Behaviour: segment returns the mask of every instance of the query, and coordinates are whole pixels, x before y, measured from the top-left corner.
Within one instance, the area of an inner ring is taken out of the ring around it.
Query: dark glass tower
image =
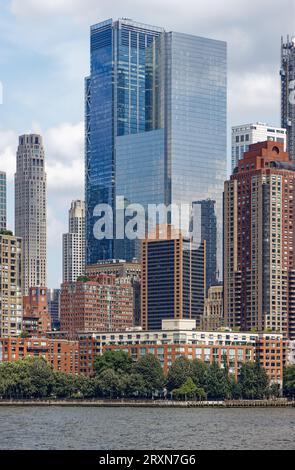
[[[217,269],[217,220],[215,210],[215,201],[208,199],[209,200],[199,201],[195,202],[194,205],[199,207],[200,213],[198,218],[201,222],[200,234],[202,242],[206,240],[206,291],[212,286],[216,285],[218,276]]]

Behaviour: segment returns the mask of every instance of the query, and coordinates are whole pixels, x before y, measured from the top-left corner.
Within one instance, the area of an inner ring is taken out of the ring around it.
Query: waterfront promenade
[[[263,408],[291,408],[295,407],[295,401],[285,400],[286,399],[268,400],[245,400],[213,401],[182,401],[160,400],[124,400],[120,399],[116,400],[82,400],[76,399],[74,400],[0,400],[0,406],[24,407],[37,406],[43,407],[50,406],[77,407],[105,407],[116,408],[120,407],[143,408],[254,408],[258,407]]]

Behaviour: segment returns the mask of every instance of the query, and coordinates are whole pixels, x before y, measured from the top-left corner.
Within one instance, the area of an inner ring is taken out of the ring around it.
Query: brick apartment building
[[[40,337],[45,336],[47,332],[51,330],[51,317],[48,311],[47,292],[46,288],[35,287],[31,287],[29,290],[29,295],[23,297],[23,332],[27,333],[28,336],[33,337],[37,336]]]
[[[251,145],[225,185],[224,202],[224,316],[225,326],[232,328],[239,328],[244,331],[270,331],[283,334],[285,338],[295,339],[294,320],[294,262],[294,217],[295,213],[294,204],[295,165],[284,150],[284,143],[269,141]]]
[[[0,339],[0,362],[15,361],[29,357],[37,357],[46,359],[52,366],[55,370],[69,374],[77,375],[79,372],[79,343],[75,341],[59,340],[54,340],[46,338],[35,338],[4,338]]]
[[[61,332],[67,332],[67,339],[77,339],[77,332],[100,331],[117,331],[133,327],[133,288],[130,279],[120,278],[110,275],[100,275],[94,278],[86,278],[73,283],[63,283],[61,291],[60,316],[61,326]]]
[[[258,359],[265,368],[271,382],[282,385],[283,375],[283,369],[286,359],[286,350],[282,335],[272,334],[263,334],[224,332],[207,332],[195,330],[195,320],[165,320],[162,324],[162,330],[155,330],[145,331],[138,329],[130,329],[129,331],[113,332],[80,333],[79,338],[79,367],[80,373],[91,376],[93,372],[93,365],[95,357],[102,354],[106,349],[125,350],[135,361],[147,354],[154,354],[160,361],[165,372],[167,372],[177,357],[185,356],[190,359],[199,359],[209,364],[216,361],[222,368],[226,359],[230,372],[237,378],[242,363],[251,362]]]

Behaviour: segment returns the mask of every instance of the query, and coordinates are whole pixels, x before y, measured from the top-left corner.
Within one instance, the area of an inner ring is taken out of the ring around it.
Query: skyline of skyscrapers
[[[222,186],[225,179],[226,145],[227,48],[225,42],[174,32],[167,32],[161,27],[145,25],[128,19],[108,20],[91,27],[91,75],[86,80],[85,112],[86,116],[86,209],[83,201],[73,201],[69,214],[69,232],[63,235],[63,282],[75,282],[85,271],[85,258],[93,266],[100,261],[140,259],[140,245],[131,240],[96,240],[92,235],[95,219],[90,209],[90,204],[108,203],[116,211],[116,198],[123,198],[123,208],[130,204],[140,204],[145,208],[150,204],[201,206],[196,222],[200,234],[196,254],[202,251],[205,269],[206,292],[212,286],[217,285],[222,277]],[[46,287],[46,177],[42,136],[35,134],[20,136],[17,157],[17,169],[15,177],[15,222],[16,236],[21,237],[23,249],[22,278],[23,293],[27,293],[30,287]],[[232,159],[234,180],[244,154],[254,142],[277,142],[280,154],[282,144],[286,147],[286,131],[288,139],[288,146],[292,152],[292,104],[288,93],[288,107],[284,106],[284,89],[292,93],[294,40],[288,38],[286,43],[282,42],[282,119],[289,112],[286,130],[259,122],[232,127]],[[241,301],[241,325],[248,329],[246,310],[238,290],[243,290],[241,272],[237,269],[234,274],[237,289],[235,298],[237,318]],[[0,209],[6,211],[6,194],[5,174],[0,171]],[[189,228],[192,222],[191,214],[178,226],[172,215],[166,222],[177,228]],[[276,319],[280,329],[286,331],[286,315],[282,313],[283,320]],[[272,329],[274,320],[270,312],[267,327]],[[261,328],[263,315],[254,327]],[[85,240],[85,214],[88,235]],[[291,266],[288,279],[293,282]],[[0,220],[6,220],[6,213]]]
[[[28,295],[30,287],[47,287],[47,190],[45,166],[45,155],[42,136],[35,134],[23,135],[19,137],[19,144],[17,152],[17,160],[15,178],[15,235],[22,238],[22,281],[23,295]]]
[[[79,276],[83,275],[85,268],[85,202],[77,199],[76,201],[72,201],[70,211],[69,209],[68,233],[63,234],[63,282],[75,282]]]
[[[288,138],[287,143],[287,149],[291,160],[295,162],[295,36],[291,38],[288,35],[285,43],[283,36],[281,39],[281,68],[280,72],[281,78],[281,126],[286,129]]]

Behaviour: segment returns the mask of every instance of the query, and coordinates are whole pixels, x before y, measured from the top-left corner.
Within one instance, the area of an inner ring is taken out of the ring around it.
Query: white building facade
[[[270,141],[283,142],[285,151],[287,147],[287,133],[286,129],[270,126],[267,124],[258,122],[251,124],[246,124],[232,127],[232,153],[231,157],[232,173],[237,165],[239,160],[243,158],[244,153],[249,150],[249,145],[257,143],[266,141]]]
[[[22,280],[23,294],[28,295],[30,287],[46,287],[47,283],[47,185],[45,167],[45,155],[42,137],[36,134],[25,135],[20,136],[17,154],[17,170],[15,176],[15,235],[22,238]]]
[[[72,202],[69,212],[69,232],[63,235],[63,282],[76,282],[77,278],[83,274],[84,274],[85,264],[85,201],[77,200]]]

